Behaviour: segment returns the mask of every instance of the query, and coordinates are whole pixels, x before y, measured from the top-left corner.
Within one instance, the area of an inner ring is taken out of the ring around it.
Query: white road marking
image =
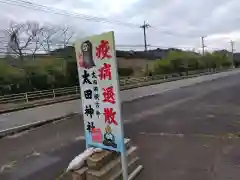
[[[2,166],[0,170],[0,174],[1,173],[6,169],[10,169],[14,167],[16,163],[16,161],[13,161],[9,162],[9,163]]]
[[[25,156],[25,158],[27,158],[39,156],[42,154],[36,151],[33,152],[33,153]]]
[[[178,133],[172,134],[174,133],[162,133],[164,132],[156,133],[150,133],[142,132],[138,134],[143,135],[149,136],[147,135],[152,136],[159,136],[174,137],[180,137],[181,138],[185,136],[184,134]]]
[[[79,136],[75,138],[75,141],[78,141],[85,140],[85,137],[83,136]]]

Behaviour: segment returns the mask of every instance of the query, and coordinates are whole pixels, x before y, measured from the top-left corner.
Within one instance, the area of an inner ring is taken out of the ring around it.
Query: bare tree
[[[46,53],[50,53],[52,45],[53,45],[53,40],[59,30],[58,28],[54,27],[44,26],[42,30],[42,43],[41,45]]]
[[[35,56],[38,49],[39,50],[42,44],[42,34],[43,28],[41,27],[40,26],[38,23],[32,23],[31,30],[31,32],[27,34],[30,36],[32,35],[34,36],[32,40],[33,41],[29,43],[29,49],[32,53],[33,60],[34,58],[35,60]]]
[[[24,55],[27,51],[31,51],[34,56],[36,52],[40,47],[39,42],[40,44],[40,38],[39,36],[42,29],[40,27],[38,23],[32,22],[26,22],[28,23],[13,24],[12,23],[10,27],[7,31],[9,37],[8,44],[8,50],[13,52],[22,60],[24,59]],[[33,43],[35,44],[34,48],[32,48]]]
[[[62,40],[63,46],[64,48],[69,45],[69,43],[71,39],[74,35],[75,34],[72,30],[71,31],[69,27],[65,27],[61,29],[61,35],[63,38],[63,42]]]
[[[6,53],[7,47],[5,45],[5,41],[6,43],[5,37],[0,37],[0,56]]]

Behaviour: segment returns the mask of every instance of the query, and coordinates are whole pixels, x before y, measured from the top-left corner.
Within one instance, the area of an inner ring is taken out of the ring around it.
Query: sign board
[[[121,113],[119,93],[119,82],[117,70],[116,53],[115,51],[114,32],[102,33],[104,34],[89,37],[75,44],[75,48],[77,61],[79,80],[81,90],[81,94],[85,132],[87,147],[98,147],[119,152],[124,151],[124,143],[123,128],[121,120]]]

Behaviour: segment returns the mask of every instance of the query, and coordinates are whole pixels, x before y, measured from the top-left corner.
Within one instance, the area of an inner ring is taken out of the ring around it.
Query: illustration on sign
[[[119,94],[119,84],[118,79],[116,57],[114,40],[114,36],[113,32],[109,32],[103,34],[90,37],[76,43],[75,47],[77,59],[78,70],[82,101],[83,113],[85,129],[86,141],[87,147],[91,146],[103,148],[120,152],[123,150],[123,132],[121,118],[121,114]]]
[[[115,148],[117,148],[117,145],[115,143],[115,137],[112,133],[111,127],[108,125],[105,129],[104,139],[103,144],[106,146],[111,146]]]
[[[81,46],[82,54],[78,54],[79,60],[79,64],[81,67],[89,69],[93,67],[94,65],[95,67],[95,64],[93,58],[92,49],[92,45],[90,41],[85,41]]]

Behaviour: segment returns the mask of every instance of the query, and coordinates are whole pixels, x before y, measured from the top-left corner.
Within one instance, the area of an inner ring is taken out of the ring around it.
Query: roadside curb
[[[8,113],[22,110],[33,108],[41,106],[49,105],[59,103],[68,101],[78,99],[80,98],[79,95],[76,95],[76,97],[72,97],[67,99],[62,99],[54,101],[41,102],[33,104],[28,104],[24,106],[20,107],[7,109],[3,110],[0,110],[0,114]]]
[[[17,133],[24,132],[22,131],[30,130],[35,128],[40,127],[47,124],[59,121],[64,119],[68,119],[73,117],[79,114],[77,113],[70,113],[72,114],[67,114],[67,115],[51,119],[39,121],[37,122],[27,124],[15,127],[3,130],[4,131],[0,131],[0,139],[1,139],[7,136],[13,135]]]
[[[141,82],[137,84],[131,85],[125,85],[127,86],[122,88],[120,87],[121,90],[127,90],[141,87],[154,85],[159,84],[170,82],[186,79],[194,78],[206,75],[210,75],[226,72],[230,71],[231,70],[227,70],[223,71],[207,72],[203,73],[195,74],[187,76],[174,77],[166,79],[148,81],[144,82]]]

